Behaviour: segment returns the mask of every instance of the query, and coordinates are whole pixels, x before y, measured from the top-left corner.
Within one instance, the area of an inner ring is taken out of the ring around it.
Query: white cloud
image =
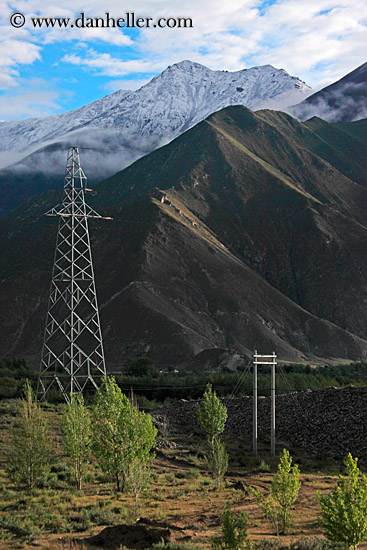
[[[199,62],[213,69],[236,70],[258,64],[271,64],[301,78],[314,88],[326,85],[341,77],[365,61],[367,5],[364,0],[291,0],[278,0],[272,5],[262,8],[262,0],[200,0],[188,0],[183,4],[177,0],[135,0],[132,6],[123,5],[119,0],[109,0],[108,7],[101,7],[100,0],[64,0],[62,6],[55,2],[45,4],[43,0],[21,0],[16,3],[16,10],[25,14],[28,23],[21,29],[12,29],[8,19],[13,9],[8,3],[0,1],[0,85],[4,88],[15,86],[22,74],[22,67],[40,59],[43,50],[56,43],[72,43],[73,47],[67,54],[61,54],[63,63],[79,66],[95,75],[101,75],[117,79],[125,76],[133,89],[135,85],[134,75],[156,74],[170,64],[186,59]],[[129,30],[109,29],[31,29],[30,17],[35,16],[76,18],[84,11],[86,17],[103,17],[107,10],[112,17],[123,17],[126,11],[133,11],[138,17],[192,17],[194,28],[178,29],[144,29],[138,34],[129,34]],[[105,49],[114,45],[113,54]],[[112,82],[104,85],[114,89]],[[131,59],[127,57],[127,51],[131,51]],[[121,46],[121,56],[116,48]]]
[[[189,58],[207,65],[214,69],[228,69],[233,70],[256,64],[272,64],[300,77],[314,87],[323,84],[329,83],[350,71],[365,61],[367,5],[359,0],[342,0],[336,5],[330,0],[280,0],[266,9],[263,16],[256,7],[248,3],[240,9],[238,4],[231,12],[233,3],[227,4],[227,11],[222,14],[220,30],[215,22],[218,18],[216,12],[216,6],[212,9],[205,3],[201,5],[201,9],[194,17],[194,29],[184,29],[171,33],[169,28],[158,34],[144,29],[140,41],[141,51],[162,54],[166,53],[167,61],[172,62],[172,55],[179,59]]]
[[[336,7],[334,3],[328,0],[313,1],[305,0],[283,0],[271,6],[262,22],[262,36],[259,41],[257,51],[254,58],[257,62],[273,64],[301,77],[314,87],[328,84],[343,76],[365,61],[365,53],[367,5],[359,0],[341,0]]]
[[[27,65],[33,63],[35,60],[40,59],[40,47],[29,42],[22,41],[11,39],[0,41],[0,88],[6,89],[17,85],[18,69],[19,65]]]
[[[155,63],[150,60],[139,60],[123,61],[114,57],[107,53],[98,53],[93,49],[89,49],[85,57],[73,54],[66,54],[61,60],[61,61],[75,65],[86,67],[96,71],[100,74],[113,77],[116,76],[122,76],[135,73],[142,73],[151,72],[158,69],[159,70],[165,66],[161,63]]]
[[[118,46],[131,46],[133,43],[131,38],[118,29],[106,28],[70,28],[64,29],[60,32],[60,29],[53,29],[46,33],[44,43],[49,44],[57,42],[63,42],[75,40],[80,40],[86,42],[99,41]]]
[[[49,83],[41,79],[33,79],[29,81],[20,81],[21,86],[0,96],[0,118],[4,118],[9,119],[13,118],[34,117],[46,116],[53,113],[60,108],[57,102],[59,93],[52,89]]]

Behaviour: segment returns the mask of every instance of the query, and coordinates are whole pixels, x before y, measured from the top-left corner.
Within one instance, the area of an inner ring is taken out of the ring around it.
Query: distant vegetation
[[[15,358],[11,359],[2,359],[0,363],[0,398],[5,398],[20,397],[22,393],[22,389],[26,379],[33,379],[35,376],[27,365],[24,359],[18,359]]]
[[[235,389],[235,396],[252,395],[252,385],[251,366],[232,372],[225,368],[215,371],[183,371],[177,372],[174,366],[161,372],[149,358],[137,358],[131,360],[126,367],[113,373],[119,386],[127,396],[132,389],[138,398],[138,402],[141,407],[149,408],[170,399],[199,399],[202,395],[209,382],[220,397],[231,395]],[[367,386],[367,363],[353,363],[333,366],[328,365],[313,367],[309,365],[286,365],[279,368],[277,375],[277,393],[286,393],[291,391],[314,390],[320,390],[331,386],[342,387],[350,385]],[[22,396],[22,388],[26,378],[31,379],[35,388],[38,373],[30,370],[24,359],[3,359],[0,363],[0,398],[16,398]],[[259,367],[258,384],[259,395],[270,395],[270,373],[268,369]],[[62,397],[56,392],[48,395],[49,400],[53,402],[62,401]]]

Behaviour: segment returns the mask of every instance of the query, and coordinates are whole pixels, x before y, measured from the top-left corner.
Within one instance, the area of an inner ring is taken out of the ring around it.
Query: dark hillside
[[[91,223],[92,247],[108,367],[117,368],[128,358],[146,354],[164,365],[185,362],[204,350],[218,348],[249,355],[255,347],[271,351],[275,349],[283,361],[361,360],[366,356],[367,234],[365,223],[367,191],[363,182],[364,166],[349,153],[345,156],[330,136],[320,136],[316,130],[282,113],[263,111],[257,114],[239,106],[225,109],[213,115],[166,146],[141,159],[123,171],[95,187],[96,194],[88,198],[89,203],[103,214],[113,216],[113,221],[95,221]],[[51,192],[26,203],[0,220],[0,321],[1,325],[0,356],[25,356],[36,366],[40,353],[57,228],[55,220],[42,217],[43,213],[58,202],[57,193]],[[354,140],[349,131],[346,139]],[[354,181],[347,173],[356,175]]]

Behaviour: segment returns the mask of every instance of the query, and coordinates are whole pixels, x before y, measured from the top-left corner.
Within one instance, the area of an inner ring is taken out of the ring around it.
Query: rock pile
[[[308,453],[339,457],[343,457],[349,452],[363,461],[367,461],[367,387],[350,387],[341,389],[333,388],[317,391],[306,391],[276,396],[276,430],[277,440],[289,445],[304,448]],[[224,401],[228,409],[228,417],[226,425],[226,432],[248,440],[252,437],[252,397],[242,397]],[[182,400],[174,403],[168,407],[159,410],[159,414],[166,414],[172,426],[180,430],[199,430],[195,412],[197,403],[193,401],[187,402]],[[258,420],[259,438],[265,441],[270,440],[270,397],[258,399]]]
[[[136,550],[143,550],[161,542],[165,543],[169,541],[175,540],[177,536],[181,537],[185,534],[184,530],[179,527],[162,523],[152,521],[148,519],[143,518],[138,520],[136,524],[130,525],[126,525],[122,524],[104,528],[101,532],[96,535],[84,540],[88,545],[111,550],[117,550],[123,547]]]

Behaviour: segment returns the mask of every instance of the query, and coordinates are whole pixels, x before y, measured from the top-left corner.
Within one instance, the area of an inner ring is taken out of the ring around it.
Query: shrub
[[[345,546],[333,543],[325,539],[321,539],[317,537],[302,537],[297,541],[291,541],[289,545],[283,543],[279,540],[271,539],[267,539],[256,541],[255,543],[251,542],[251,550],[345,550]]]
[[[176,479],[176,476],[174,472],[169,472],[165,474],[165,479],[167,483],[175,483]]]
[[[64,481],[68,482],[72,479],[73,473],[72,469],[68,463],[64,462],[61,461],[51,466],[51,473],[53,473],[57,475],[57,479],[60,481]]]
[[[188,478],[188,474],[187,471],[177,471],[175,474],[176,479],[186,479]],[[190,473],[192,473],[192,471],[198,471],[194,469],[190,469]]]
[[[345,544],[332,543],[331,541],[325,539],[321,539],[317,537],[310,538],[302,537],[299,541],[295,542],[291,542],[289,550],[345,550]]]
[[[19,514],[13,513],[8,513],[7,516],[0,519],[0,526],[4,529],[22,539],[28,538],[32,538],[39,535],[40,531],[39,527],[33,523],[29,517],[21,518]]]
[[[212,550],[242,550],[245,546],[247,535],[247,528],[248,514],[244,512],[240,512],[239,514],[234,514],[231,509],[229,503],[227,503],[223,514],[221,518],[221,526],[222,532],[220,537],[216,537],[212,539]]]
[[[262,459],[257,469],[258,472],[263,473],[267,473],[271,471],[271,468],[269,464],[268,464],[263,460]]]
[[[89,511],[90,519],[92,522],[97,524],[98,525],[112,525],[115,521],[115,516],[110,510],[106,509],[91,508]]]
[[[66,530],[66,522],[63,516],[62,517],[59,513],[47,512],[42,515],[42,520],[44,528],[54,533],[63,532]]]
[[[152,550],[197,550],[197,546],[195,546],[191,543],[182,541],[180,542],[164,542],[163,540],[159,543],[157,543],[153,545]]]
[[[91,523],[91,515],[89,509],[83,509],[80,510],[76,513],[69,515],[69,525],[70,531],[80,532],[84,532],[90,527]]]

